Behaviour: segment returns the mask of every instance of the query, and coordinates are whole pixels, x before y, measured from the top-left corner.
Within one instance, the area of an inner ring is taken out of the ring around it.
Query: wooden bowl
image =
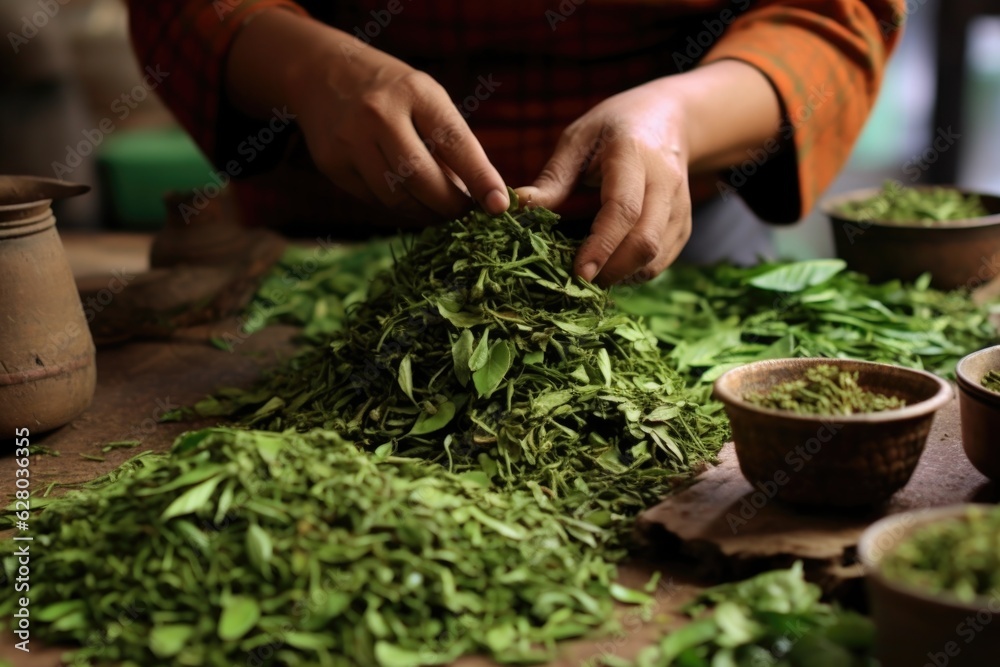
[[[981,667],[1000,664],[1000,632],[996,626],[1000,619],[1000,591],[970,604],[946,596],[932,594],[885,578],[881,573],[881,560],[919,527],[932,522],[947,520],[961,520],[970,504],[905,512],[889,516],[875,523],[864,532],[858,546],[859,558],[865,569],[869,599],[876,628],[875,652],[883,667],[910,667],[936,664],[951,667]]]
[[[731,423],[736,452],[742,473],[757,489],[790,504],[835,507],[858,507],[883,502],[908,482],[922,454],[935,412],[952,398],[951,385],[930,373],[883,364],[851,360],[803,358],[759,361],[728,371],[714,383],[714,396],[723,402]],[[908,405],[900,409],[865,414],[818,416],[760,407],[746,402],[745,394],[766,391],[778,384],[801,378],[807,369],[821,365],[834,365],[846,371],[859,372],[858,383],[867,390],[904,399]]]
[[[977,469],[992,480],[1000,482],[1000,394],[988,390],[980,384],[983,377],[990,370],[1000,370],[1000,346],[994,346],[971,354],[963,358],[957,366],[963,447],[969,459]]]
[[[1000,273],[1000,197],[954,188],[965,194],[977,194],[990,215],[929,226],[917,221],[910,223],[853,219],[838,211],[846,203],[868,199],[879,194],[882,188],[866,188],[831,197],[821,203],[820,208],[832,223],[837,255],[846,261],[849,269],[865,274],[874,282],[883,282],[894,279],[913,281],[926,271],[931,273],[933,286],[940,289],[970,288],[975,289]],[[928,189],[935,186],[916,186],[916,189]]]

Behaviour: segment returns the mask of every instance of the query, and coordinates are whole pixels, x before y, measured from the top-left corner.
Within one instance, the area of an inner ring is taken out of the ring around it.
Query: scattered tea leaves
[[[872,667],[876,664],[870,654],[874,643],[874,626],[863,616],[820,602],[820,587],[805,581],[801,562],[797,562],[791,569],[765,573],[744,581],[708,589],[685,608],[693,621],[662,638],[658,644],[642,650],[634,661],[607,656],[599,663],[608,667],[671,667],[675,666],[752,667],[759,665],[778,667],[815,667],[833,665],[840,667]]]
[[[964,355],[1000,341],[996,326],[990,322],[990,308],[976,305],[967,291],[942,292],[929,288],[926,276],[909,285],[894,281],[874,286],[859,274],[843,270],[798,291],[785,291],[803,283],[791,280],[785,270],[798,264],[770,263],[749,269],[723,265],[707,268],[675,266],[650,284],[614,290],[612,295],[619,309],[643,319],[688,383],[710,383],[731,367],[763,359],[795,357],[851,358],[907,366],[953,377],[956,364]],[[804,263],[812,268],[794,272],[817,279],[823,275],[812,262]],[[763,280],[767,290],[752,284]],[[825,264],[828,275],[836,265]]]

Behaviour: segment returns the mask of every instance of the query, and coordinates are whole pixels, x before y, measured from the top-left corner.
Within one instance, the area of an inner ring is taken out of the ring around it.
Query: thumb
[[[582,158],[575,159],[572,151],[561,142],[532,185],[519,188],[516,191],[521,202],[525,203],[529,201],[534,205],[542,206],[550,209],[554,209],[564,202],[570,194],[581,176],[582,168],[585,164]]]

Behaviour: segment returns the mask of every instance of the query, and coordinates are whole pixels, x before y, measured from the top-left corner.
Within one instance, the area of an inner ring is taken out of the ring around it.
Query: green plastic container
[[[120,228],[146,231],[160,229],[167,218],[162,196],[170,191],[200,188],[211,182],[212,167],[189,136],[180,128],[120,131],[106,138],[99,156],[101,174],[110,214]]]

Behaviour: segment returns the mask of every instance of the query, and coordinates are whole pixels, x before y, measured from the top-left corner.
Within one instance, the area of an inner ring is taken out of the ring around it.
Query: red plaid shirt
[[[234,165],[245,214],[258,223],[320,223],[332,230],[339,220],[349,224],[378,217],[323,180],[310,163],[295,126],[248,118],[225,100],[223,78],[225,57],[239,29],[256,13],[276,6],[303,13],[350,33],[434,76],[450,93],[504,179],[514,187],[531,183],[549,157],[563,128],[606,97],[651,80],[720,59],[738,59],[759,68],[775,86],[787,116],[782,132],[795,148],[775,157],[752,151],[738,168],[691,184],[696,202],[731,187],[763,218],[774,222],[793,221],[806,214],[845,162],[874,102],[889,54],[898,39],[904,0],[529,0],[513,3],[464,0],[363,0],[356,2],[311,0],[130,0],[132,39],[141,63],[170,72],[157,91],[221,172]],[[564,214],[593,214],[594,201],[582,196],[565,204]],[[259,151],[246,141],[270,124],[276,138]],[[739,123],[739,100],[733,100],[733,123]]]

